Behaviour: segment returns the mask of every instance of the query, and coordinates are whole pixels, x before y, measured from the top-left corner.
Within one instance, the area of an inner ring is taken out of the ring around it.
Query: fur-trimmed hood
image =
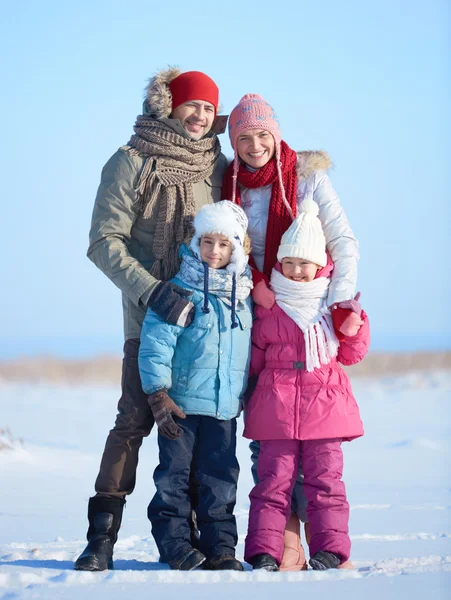
[[[326,152],[322,150],[316,151],[308,150],[310,151],[305,151],[297,152],[298,159],[297,166],[297,174],[300,179],[306,179],[314,172],[318,170],[327,170],[333,166],[332,160]]]
[[[155,76],[150,79],[148,84],[145,89],[145,95],[143,112],[157,119],[168,118],[172,111],[172,97],[169,85],[173,80],[181,74],[181,70],[177,67],[171,66],[166,69],[160,70]]]

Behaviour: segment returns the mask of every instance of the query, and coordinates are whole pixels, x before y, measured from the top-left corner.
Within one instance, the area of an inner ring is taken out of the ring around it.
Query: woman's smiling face
[[[244,130],[237,138],[236,143],[236,149],[239,156],[246,164],[255,169],[259,169],[266,165],[273,157],[275,153],[275,142],[272,134],[265,130],[255,129]]]

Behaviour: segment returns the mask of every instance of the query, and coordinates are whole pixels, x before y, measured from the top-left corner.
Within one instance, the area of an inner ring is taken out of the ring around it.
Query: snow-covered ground
[[[345,479],[352,509],[350,529],[353,542],[352,557],[356,570],[349,571],[289,573],[243,572],[173,572],[159,562],[146,514],[147,505],[154,492],[152,476],[157,457],[155,433],[145,440],[142,450],[136,491],[128,500],[119,540],[115,552],[115,571],[99,573],[73,572],[73,562],[85,545],[86,509],[106,435],[114,420],[118,389],[99,387],[61,387],[44,385],[0,384],[0,430],[8,426],[12,435],[0,434],[0,443],[12,447],[0,451],[0,600],[41,598],[48,600],[149,598],[195,600],[229,598],[240,600],[273,598],[278,595],[298,597],[320,593],[322,598],[372,600],[443,598],[451,596],[451,426],[450,422],[451,372],[413,374],[379,379],[355,379],[353,384],[367,432],[363,438],[345,446]],[[247,443],[240,437],[238,451],[241,468],[237,509],[240,539],[236,554],[242,558],[251,481]]]

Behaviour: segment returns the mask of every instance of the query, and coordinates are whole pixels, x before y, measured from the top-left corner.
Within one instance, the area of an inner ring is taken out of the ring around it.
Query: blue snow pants
[[[238,538],[236,522],[233,512],[235,506],[239,466],[236,456],[236,419],[224,421],[202,415],[187,415],[186,419],[174,418],[183,431],[183,435],[175,440],[169,440],[158,434],[159,454],[159,464],[154,472],[154,482],[157,490],[148,507],[148,517],[152,525],[152,533],[160,553],[160,562],[176,561],[192,546],[191,527],[190,471],[192,466],[194,476],[199,486],[198,502],[195,509],[200,537],[197,548],[210,560],[225,554],[234,556]]]

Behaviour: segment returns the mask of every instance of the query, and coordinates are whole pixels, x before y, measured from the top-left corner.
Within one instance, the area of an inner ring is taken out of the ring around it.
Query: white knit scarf
[[[287,278],[274,268],[271,275],[271,286],[275,294],[276,301],[280,308],[303,330],[306,350],[306,370],[311,372],[323,364],[327,364],[337,355],[339,343],[335,334],[330,313],[326,301],[330,279],[321,277],[309,282],[297,282]]]

